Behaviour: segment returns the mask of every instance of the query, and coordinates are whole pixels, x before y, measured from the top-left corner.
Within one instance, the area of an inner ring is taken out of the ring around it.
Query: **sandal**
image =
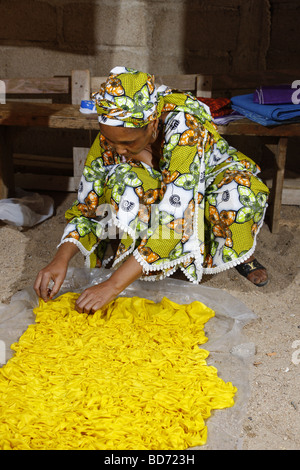
[[[246,262],[242,263],[235,267],[238,272],[243,276],[248,279],[248,275],[253,272],[260,269],[265,269],[263,270],[267,269],[259,263],[255,257],[253,260]],[[265,286],[268,282],[269,281],[267,278],[266,280],[261,282],[262,283],[254,283],[253,281],[253,284],[259,287]],[[252,282],[251,279],[250,282]]]

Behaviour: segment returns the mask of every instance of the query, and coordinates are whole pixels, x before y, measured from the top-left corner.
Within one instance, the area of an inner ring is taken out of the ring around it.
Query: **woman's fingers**
[[[117,289],[115,283],[108,280],[97,285],[87,288],[77,299],[75,307],[79,313],[93,313],[102,308],[117,297],[121,289]],[[59,291],[64,280],[66,272],[66,267],[60,264],[55,264],[53,263],[39,272],[34,285],[35,292],[46,302],[54,297]],[[50,288],[49,284],[52,280],[53,286]]]
[[[112,284],[105,280],[103,283],[96,285],[86,289],[78,298],[75,306],[76,310],[80,313],[94,313],[98,310],[102,308],[110,302],[116,298],[119,293]]]
[[[102,298],[98,296],[95,297],[93,294],[85,291],[80,298],[77,299],[76,306],[76,310],[80,313],[96,313],[94,312],[104,306],[104,302]]]
[[[58,293],[63,282],[66,274],[67,267],[62,263],[57,264],[52,263],[47,267],[41,270],[38,274],[36,280],[34,284],[34,289],[38,296],[42,298],[46,302],[54,297]],[[52,283],[52,285],[49,284]]]
[[[48,294],[50,299],[52,299],[59,291],[64,280],[64,277],[60,276],[55,277],[57,278],[52,279],[54,282],[53,286],[50,289],[49,287],[49,283],[48,286]]]
[[[86,291],[84,291],[78,298],[75,305],[76,310],[80,313],[89,313],[89,311],[86,311],[87,303],[87,298]]]
[[[41,284],[41,290],[40,288],[42,300],[43,299],[46,303],[49,299],[49,286],[50,282],[52,279],[51,274],[47,273],[47,274],[43,276]]]
[[[35,282],[34,287],[34,289],[38,296],[42,298],[45,302],[48,300],[48,289],[49,283],[51,279],[51,274],[49,273],[45,273],[41,271],[38,275]]]
[[[37,276],[33,287],[34,287],[34,289],[37,295],[40,297],[40,286],[41,280],[41,276],[40,272]]]

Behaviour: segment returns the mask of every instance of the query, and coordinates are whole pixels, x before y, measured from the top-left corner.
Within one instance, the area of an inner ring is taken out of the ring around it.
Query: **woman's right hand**
[[[34,289],[37,295],[43,299],[46,302],[54,297],[58,293],[66,275],[68,264],[63,262],[58,259],[54,259],[51,263],[41,270],[38,274],[34,285]],[[50,289],[50,282],[53,281],[53,285]]]
[[[71,243],[63,243],[59,248],[53,260],[44,268],[39,272],[35,281],[34,285],[34,289],[37,295],[43,299],[46,302],[54,297],[58,293],[63,282],[66,276],[69,261],[78,251],[77,246]],[[53,286],[49,287],[50,281],[53,281]]]

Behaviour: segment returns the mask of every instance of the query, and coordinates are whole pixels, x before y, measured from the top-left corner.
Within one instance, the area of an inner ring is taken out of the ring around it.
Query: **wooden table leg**
[[[280,213],[281,210],[282,196],[285,168],[288,139],[289,138],[283,137],[279,139],[275,152],[275,156],[277,167],[274,179],[273,178],[272,193],[271,221],[271,233],[278,233],[279,229]]]
[[[14,191],[14,183],[13,160],[12,144],[11,135],[11,129],[5,126],[0,126],[0,199],[3,199],[13,195]]]

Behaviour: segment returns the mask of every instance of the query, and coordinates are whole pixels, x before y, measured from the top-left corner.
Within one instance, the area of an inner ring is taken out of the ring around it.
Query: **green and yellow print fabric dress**
[[[217,273],[245,261],[254,252],[256,236],[262,224],[267,203],[268,189],[257,176],[259,168],[252,160],[230,146],[218,133],[208,108],[191,95],[178,92],[163,86],[157,89],[159,98],[163,100],[162,112],[169,112],[162,127],[164,136],[159,163],[159,171],[135,160],[124,161],[119,155],[114,154],[100,133],[94,142],[87,157],[78,193],[78,198],[66,215],[68,222],[61,242],[72,242],[77,244],[86,258],[87,265],[91,267],[102,266],[109,258],[108,245],[118,243],[113,255],[113,267],[118,267],[131,253],[143,267],[143,280],[157,280],[168,276],[180,268],[191,282],[199,283],[203,273]]]

